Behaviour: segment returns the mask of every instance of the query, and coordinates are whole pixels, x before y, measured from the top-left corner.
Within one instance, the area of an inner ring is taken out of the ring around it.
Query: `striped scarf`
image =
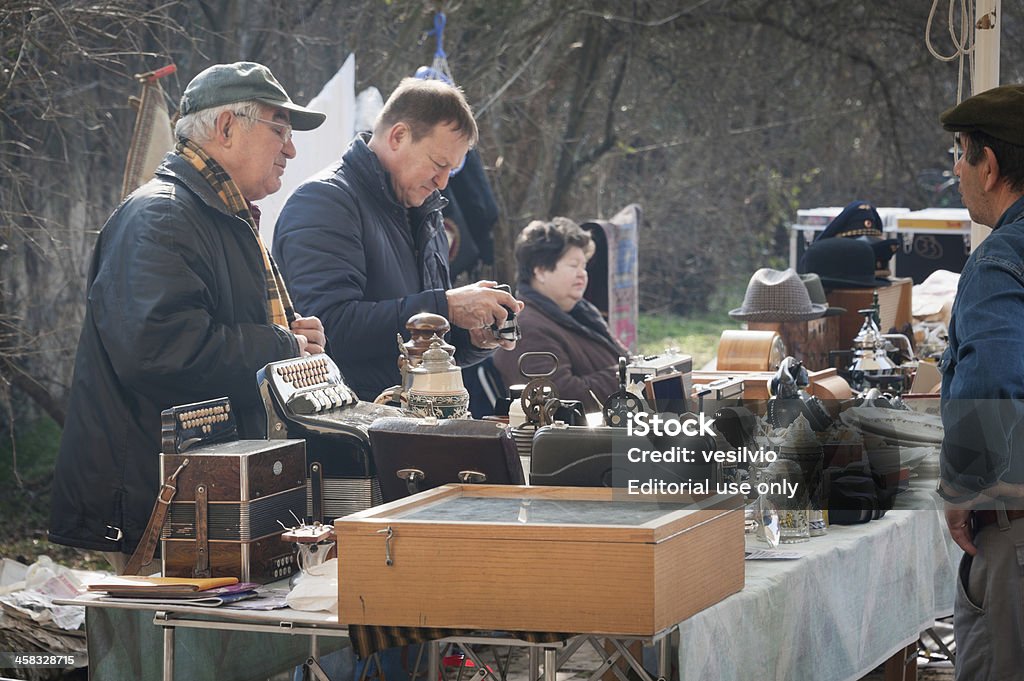
[[[279,271],[260,235],[257,222],[259,214],[256,206],[249,203],[243,196],[235,183],[224,169],[199,146],[187,138],[180,138],[176,147],[176,152],[191,164],[206,180],[233,214],[247,222],[263,256],[265,271],[267,310],[269,322],[288,329],[297,316],[291,300]]]

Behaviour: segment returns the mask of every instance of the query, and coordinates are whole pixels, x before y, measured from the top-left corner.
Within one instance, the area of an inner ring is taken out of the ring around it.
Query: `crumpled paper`
[[[71,599],[85,592],[84,584],[106,576],[108,573],[73,570],[55,563],[47,556],[42,556],[30,566],[5,558],[0,561],[0,650],[65,654],[74,654],[76,667],[87,666],[87,649],[84,629],[85,607],[53,604],[54,599]]]
[[[312,566],[302,572],[297,582],[286,598],[286,602],[292,609],[304,611],[322,611],[337,612],[338,604],[338,573],[337,558],[332,558],[319,565]]]

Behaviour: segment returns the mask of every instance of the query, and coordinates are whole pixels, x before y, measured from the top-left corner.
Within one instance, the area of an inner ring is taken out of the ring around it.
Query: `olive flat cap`
[[[993,88],[973,96],[941,114],[940,120],[945,130],[953,132],[982,132],[995,138],[1015,145],[1024,146],[1024,84],[1011,84]]]
[[[179,111],[182,116],[218,106],[253,100],[286,110],[290,113],[290,124],[296,130],[305,131],[315,129],[324,122],[327,115],[295,104],[267,67],[253,62],[237,62],[230,64],[220,64],[209,67],[193,78],[186,88],[180,102]]]

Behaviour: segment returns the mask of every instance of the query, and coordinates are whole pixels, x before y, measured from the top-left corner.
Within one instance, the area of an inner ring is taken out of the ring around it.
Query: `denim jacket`
[[[983,490],[997,482],[1024,484],[1024,200],[1023,196],[1006,210],[992,232],[969,257],[960,278],[949,327],[949,344],[939,365],[943,375],[941,397],[944,438],[940,460],[941,477],[954,488],[966,492]]]

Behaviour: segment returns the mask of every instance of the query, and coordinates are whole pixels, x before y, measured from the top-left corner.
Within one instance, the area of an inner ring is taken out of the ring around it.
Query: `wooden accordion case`
[[[280,535],[306,514],[305,444],[300,440],[238,440],[227,398],[217,400],[178,407],[163,411],[160,475],[163,480],[180,468],[176,483],[177,492],[170,504],[161,537],[163,575],[174,577],[209,577],[236,576],[241,581],[265,583],[288,577],[297,570],[292,544],[282,541]]]

